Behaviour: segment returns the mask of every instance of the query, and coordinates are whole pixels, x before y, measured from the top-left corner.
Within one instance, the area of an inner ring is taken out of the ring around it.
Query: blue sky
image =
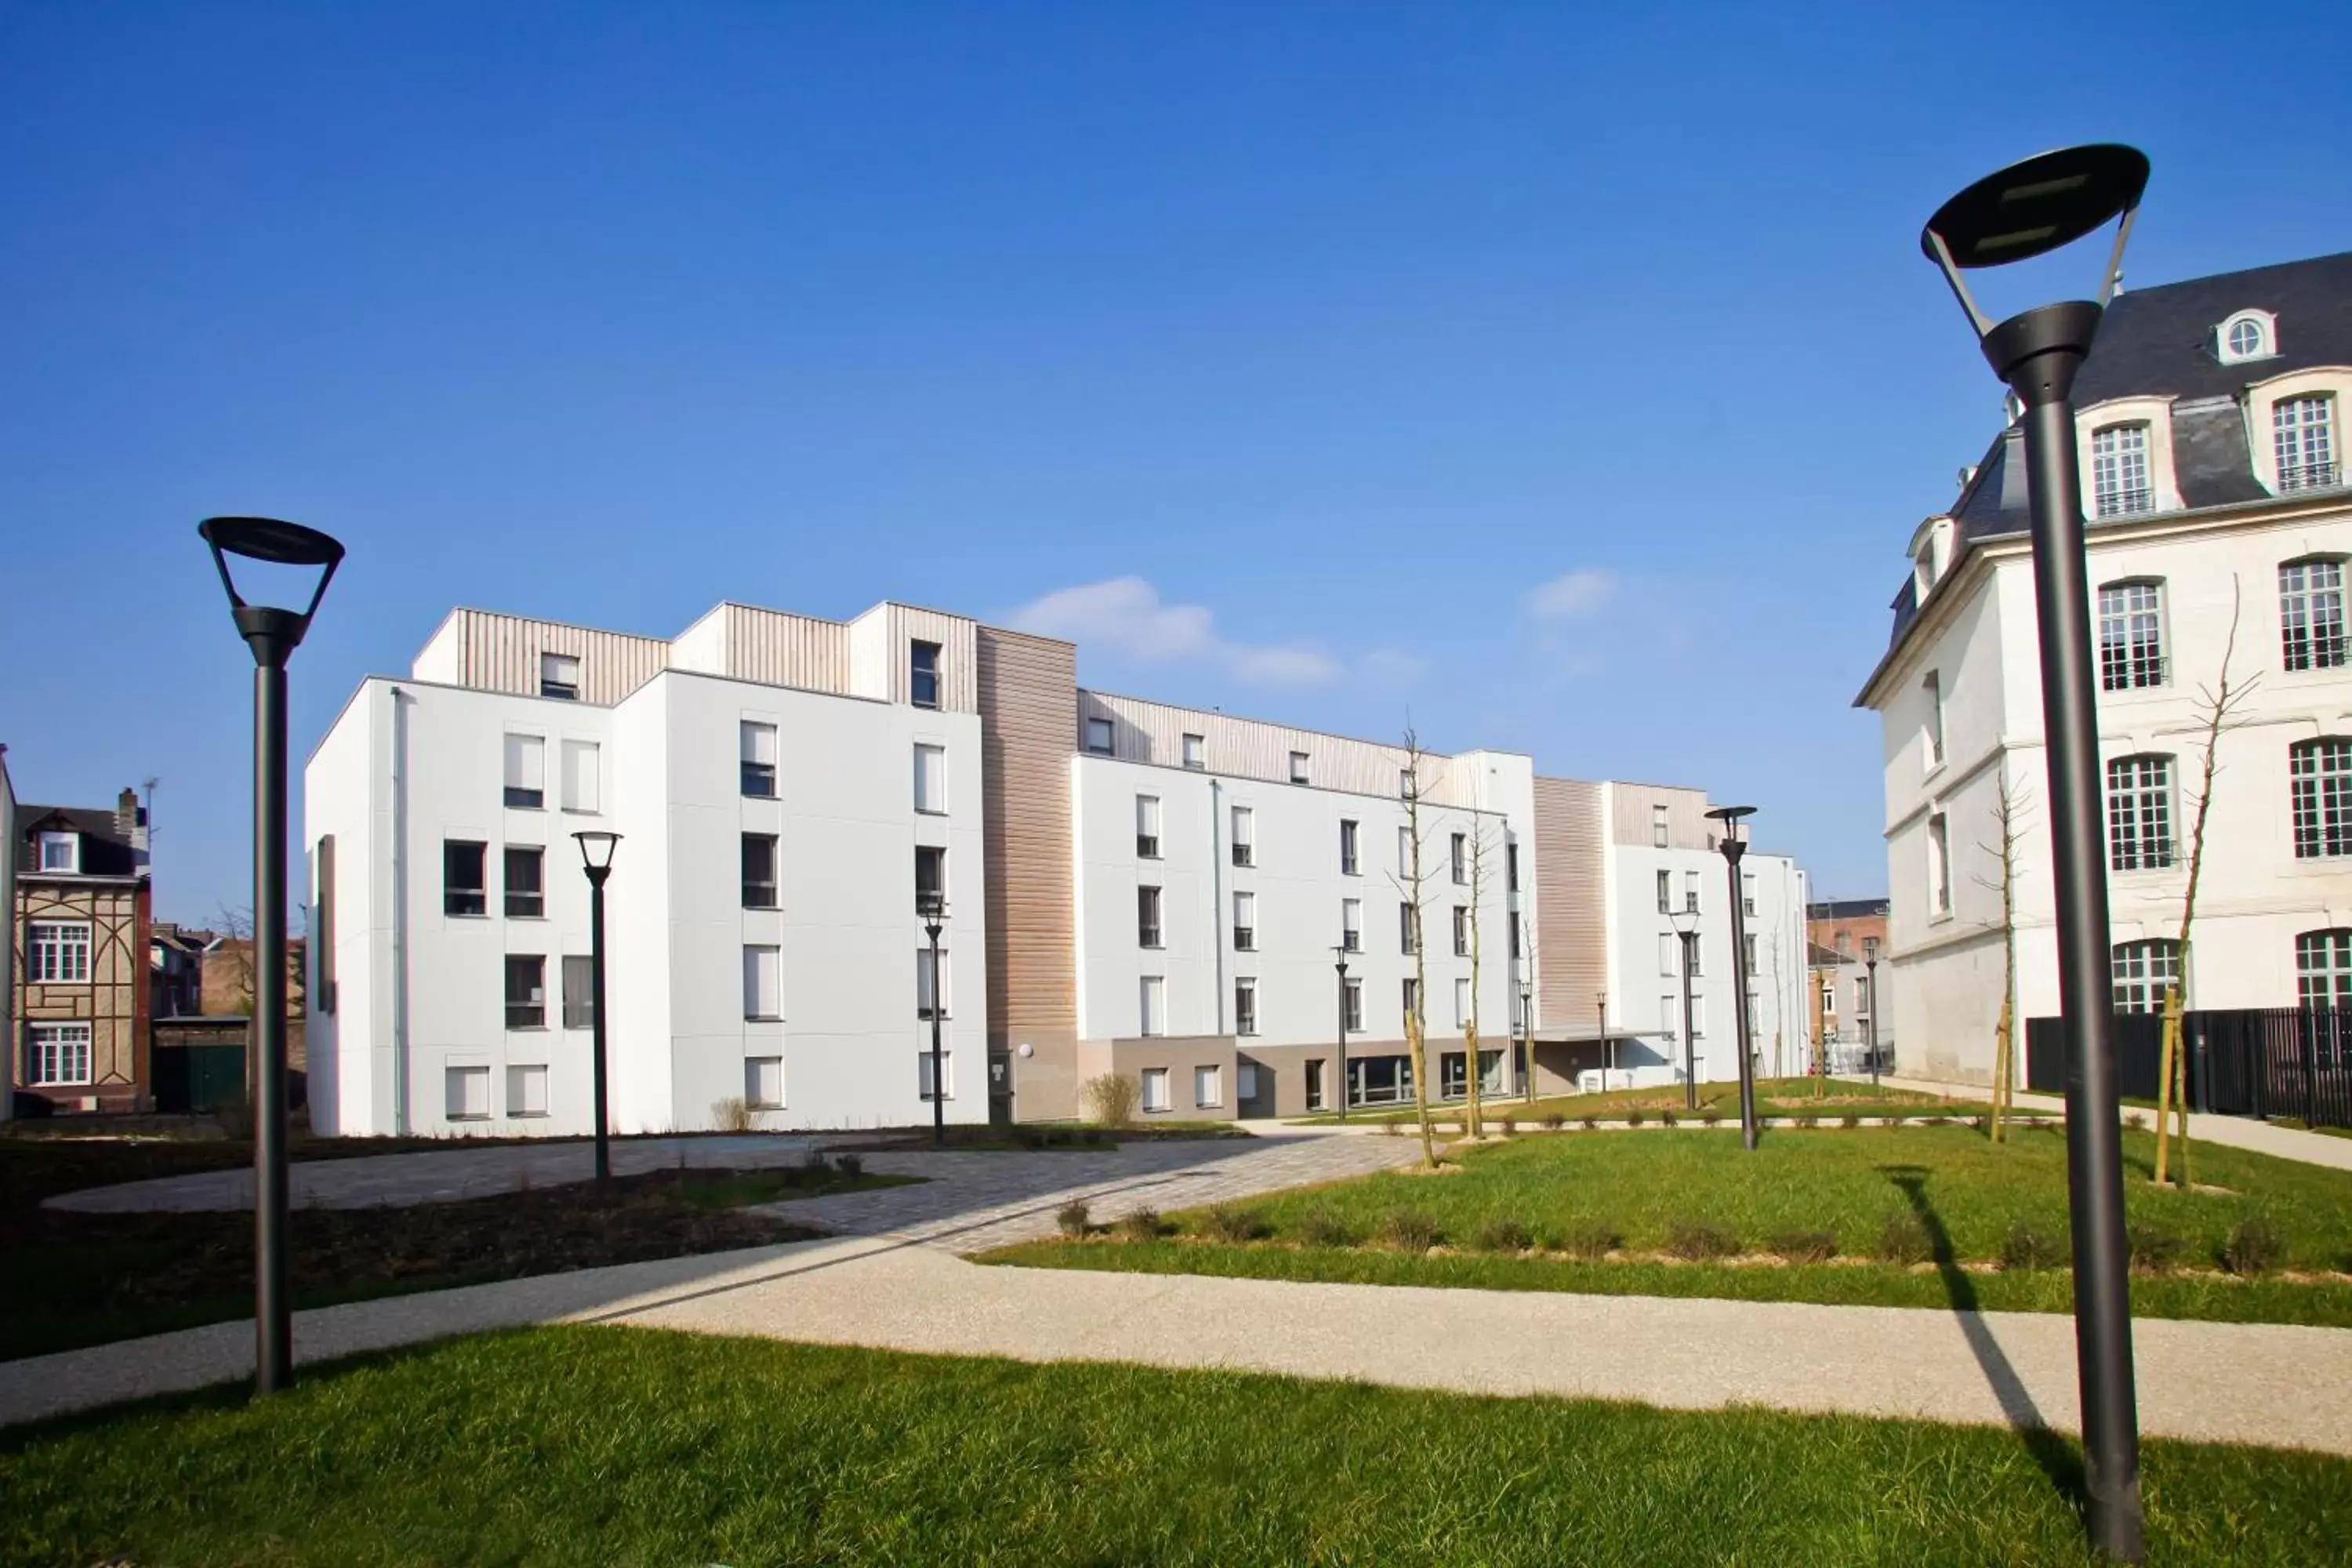
[[[1941,197],[2000,162],[2074,140],[2133,140],[2157,165],[2129,271],[2143,285],[2340,248],[2351,94],[2330,51],[2281,46],[2341,33],[2328,8],[1676,7],[1283,5],[18,5],[0,13],[0,735],[23,796],[94,803],[158,775],[158,911],[190,920],[246,898],[248,668],[193,531],[205,514],[254,510],[328,528],[352,553],[294,671],[298,757],[365,672],[397,671],[455,602],[667,635],[723,596],[842,616],[887,596],[1083,632],[1087,682],[1348,732],[1529,751],[1544,772],[1694,783],[1761,807],[1759,842],[1799,853],[1831,893],[1883,889],[1876,721],[1848,706],[1882,646],[1905,542],[1994,432],[1999,394],[1915,237]]]

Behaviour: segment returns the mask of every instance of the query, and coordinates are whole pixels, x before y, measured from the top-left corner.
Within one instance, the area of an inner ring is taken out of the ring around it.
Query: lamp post
[[[1729,891],[1733,977],[1741,1123],[1744,1148],[1753,1151],[1758,1142],[1751,1024],[1748,1001],[1744,909],[1739,868],[1747,846],[1741,836],[1744,819],[1756,810],[1751,806],[1724,806],[1706,814],[1723,825],[1719,847],[1726,860]]]
[[[1875,937],[1864,937],[1863,942],[1865,956],[1867,1012],[1865,1017],[1867,1042],[1874,1089],[1878,1088],[1880,1074],[1876,1024],[1875,970],[1880,940]]]
[[[2118,1562],[2141,1563],[2145,1554],[2128,1293],[2105,871],[2102,856],[2099,754],[2073,385],[2121,275],[2123,253],[2150,169],[2145,154],[2130,147],[2106,143],[2043,153],[1984,178],[1947,201],[1926,224],[1919,241],[1969,317],[1985,357],[2022,406],[2050,798],[2063,1033],[2067,1049],[2066,1115],[2075,1315],[2089,1533],[2093,1546]],[[2115,220],[2117,227],[2099,299],[2044,304],[1994,324],[1977,308],[1960,272],[2031,258],[2070,245]]]
[[[935,1148],[945,1147],[944,1107],[946,1095],[943,1068],[942,1021],[947,1007],[941,986],[940,939],[947,918],[947,902],[942,893],[929,891],[922,895],[919,910],[929,942],[930,988],[930,1058]]]
[[[1532,1046],[1533,1016],[1533,990],[1531,985],[1523,982],[1520,987],[1521,1051],[1520,1071],[1521,1082],[1521,1098],[1530,1103],[1535,1100]]]
[[[1680,1032],[1684,1048],[1686,1110],[1696,1111],[1695,1050],[1695,1029],[1693,1026],[1694,979],[1699,952],[1696,909],[1686,900],[1681,909],[1669,911],[1668,918],[1679,939],[1682,978],[1682,1010]]]
[[[1607,992],[1603,990],[1596,993],[1596,1012],[1598,1027],[1604,1054],[1604,1069],[1603,1092],[1609,1089],[1609,1075],[1613,1069],[1613,1044],[1607,1026]]]
[[[574,832],[591,891],[591,977],[593,1126],[595,1181],[600,1188],[609,1184],[610,1171],[608,1132],[608,1075],[604,923],[604,889],[620,835],[610,831],[592,830]]]
[[[1348,949],[1343,943],[1334,946],[1338,980],[1337,1001],[1337,1028],[1339,1115],[1343,1121],[1347,1119],[1349,1100],[1347,1050],[1347,978],[1349,973]]]
[[[255,1159],[256,1288],[256,1392],[264,1394],[285,1390],[292,1382],[291,1312],[288,1239],[289,1181],[287,1149],[287,663],[303,637],[345,551],[339,542],[318,531],[274,519],[216,516],[199,524],[231,605],[233,620],[255,659],[254,848],[254,1015],[251,1026]],[[306,608],[297,611],[247,603],[236,587],[228,563],[229,556],[270,566],[320,569]]]

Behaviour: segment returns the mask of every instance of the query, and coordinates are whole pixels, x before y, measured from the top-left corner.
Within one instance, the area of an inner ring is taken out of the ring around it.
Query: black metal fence
[[[2183,1015],[2182,1031],[2188,1053],[2189,1100],[2192,1110],[2257,1117],[2293,1117],[2313,1125],[2352,1127],[2352,1009],[2276,1008],[2192,1011]],[[2152,1100],[2158,1099],[2162,1027],[2160,1014],[2118,1014],[2114,1020],[2120,1092],[2125,1098]],[[2026,1087],[2035,1092],[2063,1093],[2067,1074],[2059,1019],[2041,1016],[2027,1022]]]

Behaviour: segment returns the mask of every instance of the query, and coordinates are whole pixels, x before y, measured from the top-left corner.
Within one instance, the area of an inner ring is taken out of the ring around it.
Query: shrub
[[[1905,1266],[1914,1265],[1927,1260],[1932,1256],[1933,1246],[1925,1226],[1916,1215],[1898,1213],[1888,1216],[1883,1225],[1874,1248],[1875,1257],[1881,1261]]]
[[[1566,1237],[1566,1249],[1574,1257],[1587,1260],[1598,1260],[1622,1246],[1622,1237],[1617,1229],[1605,1222],[1591,1221],[1578,1225]]]
[[[1628,1110],[1624,1119],[1626,1125],[1630,1127],[1638,1127],[1643,1124],[1644,1113],[1639,1109]]]
[[[1599,1120],[1595,1115],[1587,1114],[1580,1118],[1580,1124],[1584,1131],[1596,1131],[1599,1125]]]
[[[756,1119],[755,1113],[744,1097],[735,1096],[714,1100],[711,1109],[714,1124],[717,1130],[728,1132],[745,1132],[753,1130]]]
[[[1081,1086],[1081,1101],[1087,1109],[1090,1120],[1103,1125],[1124,1127],[1133,1120],[1139,1100],[1139,1082],[1117,1073],[1105,1073],[1088,1079]]]
[[[2067,1248],[2063,1238],[2021,1224],[2012,1228],[2001,1244],[1999,1254],[2000,1266],[2003,1272],[2048,1269],[2063,1267],[2067,1260]]]
[[[1509,1116],[1498,1119],[1497,1126],[1502,1136],[1510,1137],[1517,1134],[1517,1121]]]
[[[1064,1237],[1074,1239],[1085,1237],[1090,1230],[1088,1205],[1082,1200],[1075,1200],[1059,1208],[1055,1215],[1057,1228]]]
[[[1712,1128],[1720,1124],[1722,1118],[1720,1112],[1710,1110],[1703,1113],[1701,1120],[1706,1127]]]
[[[1675,1256],[1688,1261],[1706,1261],[1737,1255],[1741,1249],[1741,1241],[1736,1231],[1727,1226],[1710,1222],[1678,1220],[1669,1225],[1667,1250]]]
[[[2249,1278],[2257,1277],[2279,1267],[2285,1260],[2285,1240],[2269,1222],[2258,1215],[2241,1220],[2232,1229],[2222,1248],[2221,1262],[2231,1274]]]
[[[830,1167],[829,1158],[823,1147],[812,1147],[803,1152],[800,1157],[799,1168],[803,1173],[814,1174],[826,1173]]]
[[[1926,1124],[1932,1126],[1942,1126],[1949,1124],[1952,1119],[1943,1114],[1936,1114],[1924,1119]]]
[[[1130,1211],[1117,1223],[1118,1233],[1128,1241],[1142,1242],[1156,1240],[1161,1235],[1162,1224],[1160,1216],[1156,1209],[1147,1206]]]
[[[1534,1238],[1529,1227],[1518,1221],[1507,1218],[1496,1218],[1483,1224],[1472,1237],[1472,1245],[1476,1250],[1493,1253],[1515,1253],[1527,1250],[1534,1247]]]
[[[2134,1110],[2126,1113],[2124,1118],[2124,1125],[2129,1130],[2137,1131],[2143,1131],[2147,1128],[2147,1119],[2143,1113]]]
[[[1817,1115],[1807,1113],[1796,1117],[1796,1127],[1809,1130],[1817,1127],[1820,1120]]]
[[[2149,1273],[2164,1273],[2178,1266],[2186,1254],[2187,1245],[2183,1237],[2152,1226],[2143,1224],[2131,1226],[2128,1234],[2132,1267]]]
[[[1770,1239],[1771,1250],[1790,1263],[1810,1264],[1824,1262],[1837,1253],[1835,1234],[1826,1231],[1793,1231],[1780,1234]]]
[[[1402,1123],[1394,1120],[1388,1120],[1380,1123],[1381,1134],[1385,1136],[1401,1136],[1402,1132]]]
[[[1267,1234],[1269,1228],[1265,1222],[1254,1212],[1231,1204],[1218,1204],[1211,1207],[1202,1217],[1201,1227],[1203,1234],[1213,1240],[1224,1243],[1243,1243],[1257,1239]]]
[[[1442,1238],[1443,1233],[1436,1221],[1427,1215],[1410,1209],[1391,1210],[1382,1217],[1379,1226],[1380,1238],[1389,1246],[1406,1251],[1422,1252],[1436,1245]]]
[[[1662,1126],[1671,1127],[1677,1125],[1678,1120],[1676,1114],[1671,1110],[1661,1111],[1659,1119]]]
[[[1336,1212],[1327,1207],[1318,1207],[1307,1211],[1300,1216],[1292,1228],[1297,1239],[1307,1245],[1317,1247],[1344,1247],[1349,1245],[1353,1238],[1347,1226]]]
[[[1846,1129],[1855,1129],[1861,1125],[1862,1118],[1856,1113],[1846,1113],[1840,1118],[1840,1125]]]
[[[863,1169],[862,1157],[855,1153],[845,1153],[836,1157],[834,1163],[835,1170],[845,1177],[856,1178],[861,1176]]]

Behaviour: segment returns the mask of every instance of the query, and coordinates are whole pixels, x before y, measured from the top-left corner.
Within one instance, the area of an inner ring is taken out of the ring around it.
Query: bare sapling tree
[[[2190,1184],[2188,1115],[2188,1067],[2182,1035],[2183,989],[2189,971],[2193,914],[2201,876],[2208,822],[2219,773],[2219,743],[2223,733],[2243,722],[2242,710],[2261,679],[2258,671],[2242,682],[2233,681],[2231,668],[2242,606],[2239,581],[2232,574],[2232,616],[2216,684],[2200,687],[2195,706],[2204,731],[2200,784],[2193,813],[2188,848],[2187,879],[2173,972],[2166,985],[2160,1056],[2158,1146],[2152,1180],[2160,1185],[2167,1181],[2170,1137],[2178,1136],[2181,1186]],[[2177,1135],[2168,1119],[2178,1113]]]
[[[1538,948],[1536,921],[1514,914],[1520,948],[1520,973],[1528,978],[1520,987],[1518,1024],[1520,1052],[1523,1059],[1519,1065],[1517,1088],[1521,1098],[1531,1105],[1536,1099],[1536,1066],[1533,1033],[1535,1023]]]
[[[1486,889],[1486,868],[1490,858],[1490,830],[1481,819],[1473,818],[1467,846],[1470,901],[1466,915],[1468,956],[1470,964],[1468,1005],[1465,1016],[1466,1102],[1465,1131],[1473,1140],[1483,1139],[1482,1078],[1480,1064],[1479,1000],[1481,973],[1481,909]]]
[[[226,1014],[252,1016],[256,992],[256,946],[252,915],[249,907],[218,903],[214,916],[221,942],[200,958],[198,1011],[205,1009],[203,966],[217,962],[226,976],[215,999],[224,1005]]]
[[[1408,723],[1403,735],[1405,800],[1407,821],[1404,864],[1391,877],[1404,898],[1413,973],[1411,1004],[1405,1010],[1404,1023],[1424,1167],[1433,1169],[1437,1163],[1428,1101],[1424,1018],[1426,1008],[1423,840],[1421,808],[1424,776],[1424,758],[1414,729]]]
[[[1996,889],[2000,897],[2003,964],[2001,998],[1996,1026],[1990,1137],[1993,1142],[2005,1142],[2014,1094],[2017,974],[2017,882],[2019,850],[2028,832],[2029,805],[2024,785],[2011,780],[2005,770],[1999,774],[1993,820],[2000,842],[1978,847],[1996,858],[1998,879],[1977,878],[1979,884]]]

